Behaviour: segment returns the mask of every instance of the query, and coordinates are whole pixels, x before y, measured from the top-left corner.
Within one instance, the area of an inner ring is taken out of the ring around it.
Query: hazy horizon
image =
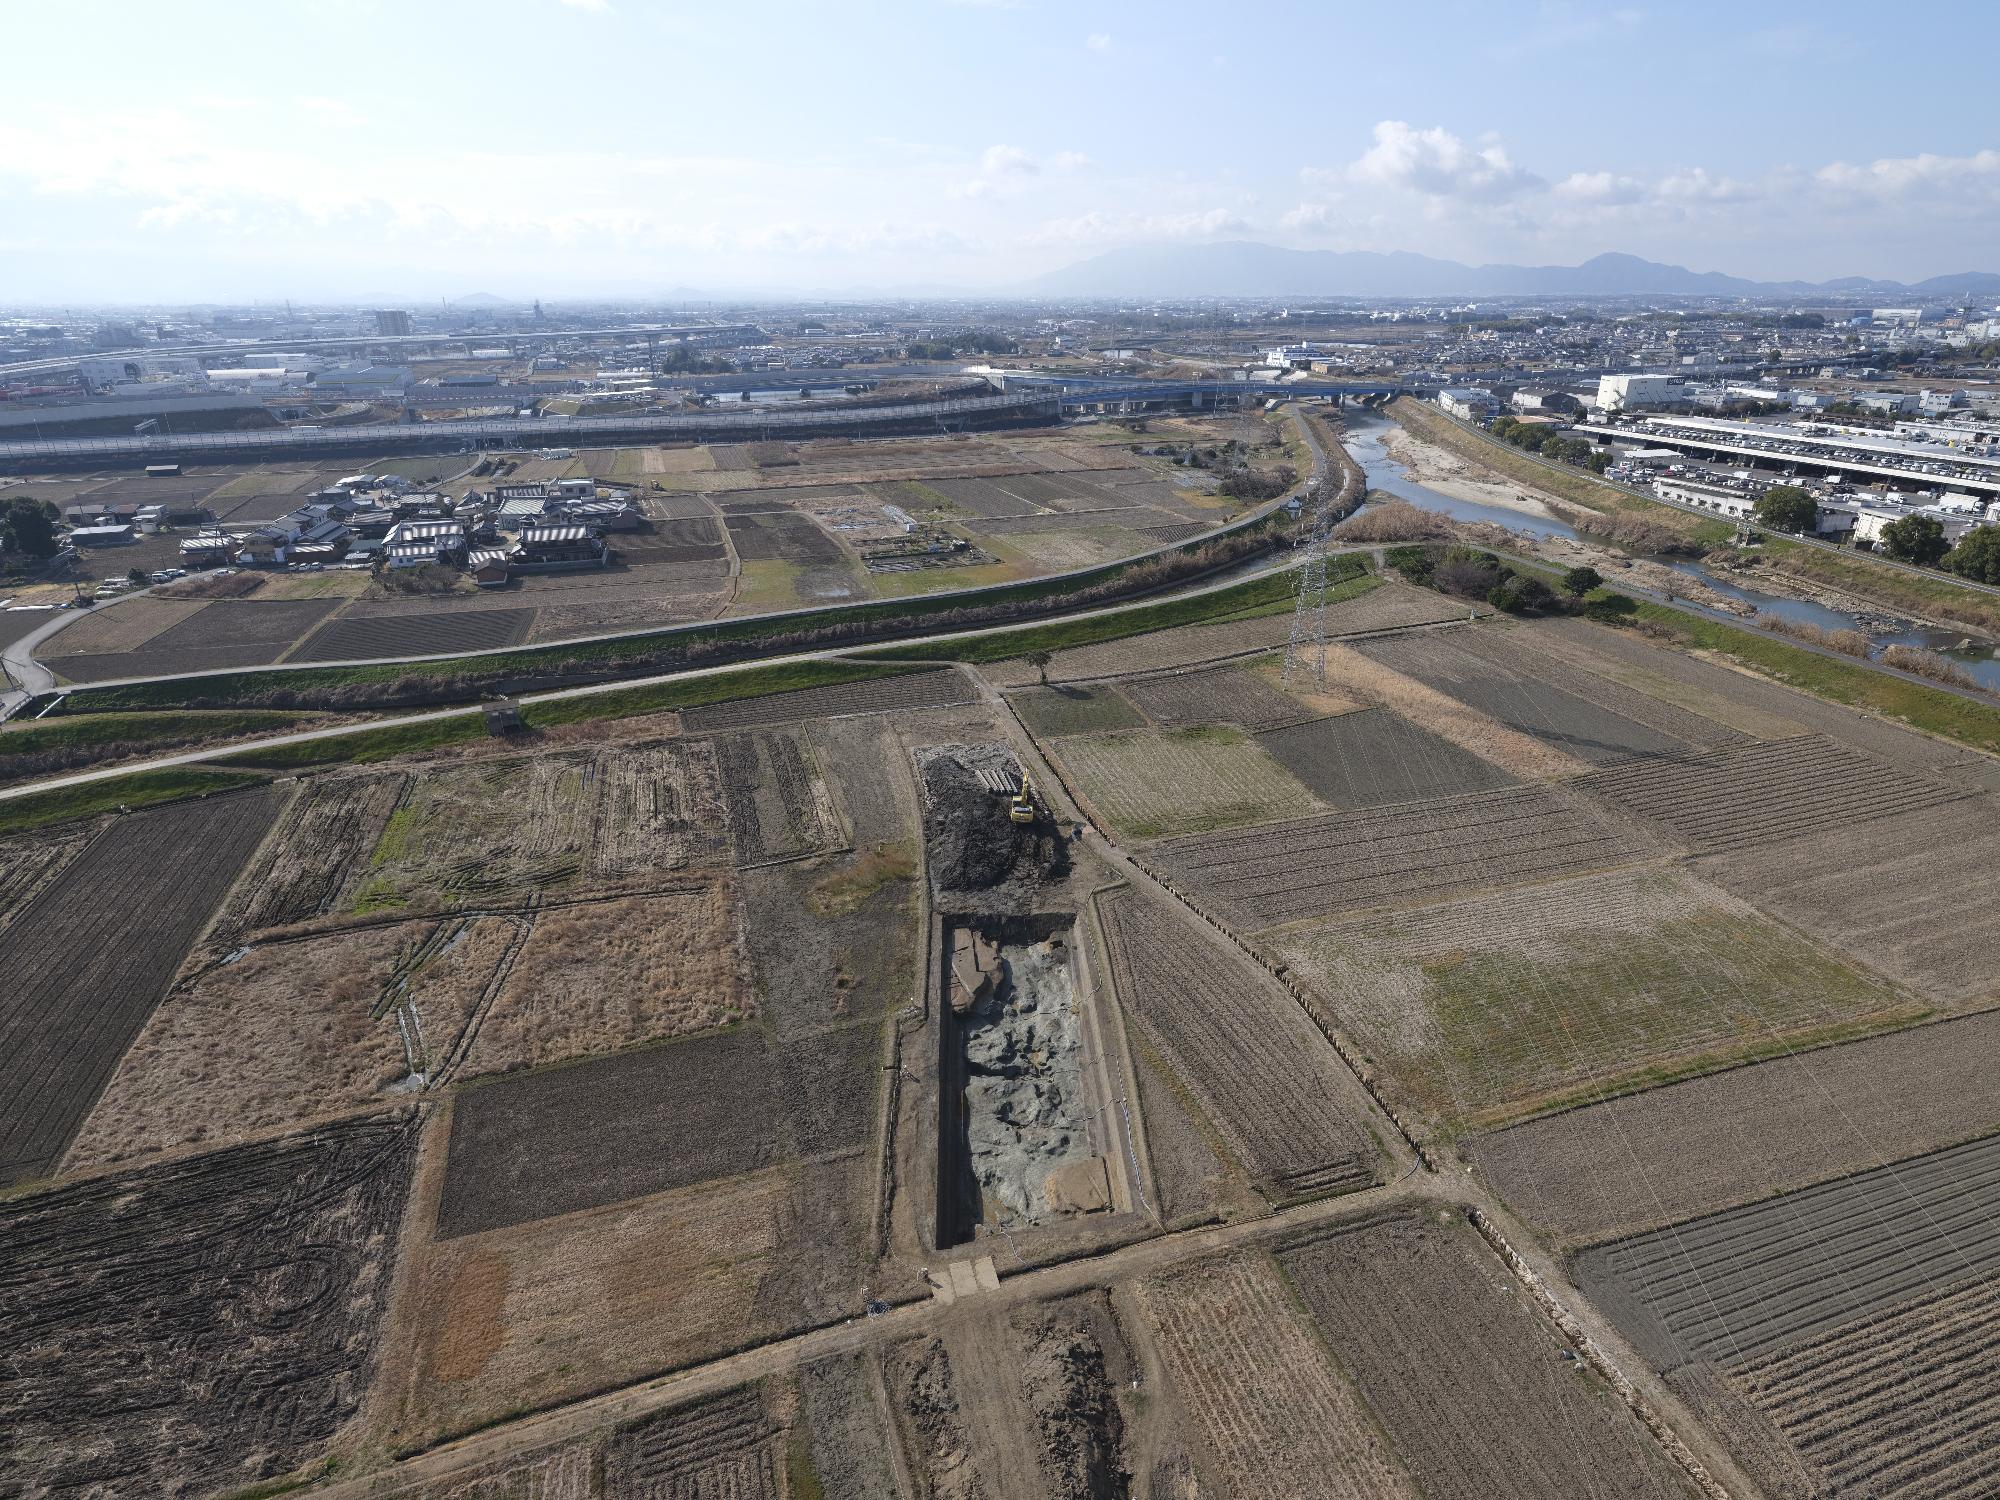
[[[1121,4],[909,3],[856,12],[779,4],[726,13],[623,0],[504,0],[398,9],[375,0],[300,0],[280,6],[201,0],[171,11],[124,3],[26,11],[9,19],[18,54],[50,63],[21,78],[0,138],[0,300],[8,304],[431,300],[484,292],[520,300],[1002,295],[1038,275],[1120,246],[1250,240],[1297,249],[1407,251],[1465,263],[1574,264],[1608,251],[1759,280],[1891,279],[2000,269],[2000,128],[1978,90],[1936,90],[1916,118],[1892,106],[1884,59],[1923,63],[1942,36],[1956,58],[1978,58],[2000,40],[2000,14],[1968,3],[1930,8],[1921,29],[1859,4],[1741,7],[1539,5],[1515,15],[1453,2],[1398,16],[1279,3],[1248,24],[1212,13]]]

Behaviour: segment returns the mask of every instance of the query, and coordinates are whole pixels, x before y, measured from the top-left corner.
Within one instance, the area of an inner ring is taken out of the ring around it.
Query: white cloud
[[[1086,39],[1085,46],[1091,50],[1098,52],[1105,52],[1111,49],[1112,39],[1108,33],[1091,33]]]
[[[1552,191],[1559,198],[1585,204],[1622,205],[1640,202],[1646,195],[1646,185],[1637,179],[1604,171],[1573,173],[1556,184]]]
[[[1337,222],[1333,208],[1325,202],[1301,202],[1281,216],[1279,222],[1281,227],[1297,233],[1318,235],[1331,231]]]
[[[1039,171],[1039,165],[1028,152],[1017,146],[996,144],[987,148],[981,158],[981,172],[990,177],[1009,175],[1031,175]]]
[[[1023,247],[1073,249],[1080,246],[1153,240],[1191,241],[1253,232],[1253,226],[1230,208],[1217,207],[1177,214],[1123,214],[1092,211],[1069,218],[1049,220],[1021,236],[1019,242]]]
[[[1074,172],[1083,170],[1091,165],[1091,159],[1083,153],[1070,150],[1066,150],[1056,154],[1051,160],[1051,164],[1057,172]]]
[[[1441,127],[1419,130],[1400,120],[1379,122],[1373,129],[1374,145],[1350,166],[1348,175],[1355,180],[1432,197],[1491,201],[1505,198],[1543,186],[1542,179],[1515,166],[1497,141],[1489,140],[1476,148]]]
[[[1909,157],[1880,159],[1860,166],[1839,161],[1823,167],[1814,175],[1818,184],[1838,192],[1897,198],[1920,190],[1963,191],[2000,188],[2000,151],[1986,149],[1969,156],[1957,157],[1927,153]]]

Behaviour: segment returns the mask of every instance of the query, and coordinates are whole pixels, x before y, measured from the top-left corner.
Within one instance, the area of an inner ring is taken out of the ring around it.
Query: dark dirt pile
[[[931,755],[923,763],[927,856],[934,885],[939,891],[982,892],[1016,881],[1038,882],[1058,880],[1069,871],[1068,851],[1059,831],[1044,817],[1031,824],[1014,824],[1007,815],[1008,800],[984,788],[973,769],[983,755],[1019,774],[1010,757],[998,747],[958,747]]]
[[[1131,1478],[1123,1458],[1124,1422],[1107,1373],[1105,1352],[1088,1312],[1079,1307],[1057,1308],[1026,1329],[1027,1354],[1022,1367],[1022,1389],[1042,1441],[1041,1467],[1054,1500],[1122,1500],[1131,1494]]]

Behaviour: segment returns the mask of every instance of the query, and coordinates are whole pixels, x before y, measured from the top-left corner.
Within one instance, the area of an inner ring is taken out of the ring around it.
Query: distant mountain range
[[[1975,271],[1936,277],[1913,284],[1854,277],[1819,283],[1757,281],[1659,263],[1620,253],[1601,254],[1577,266],[1467,265],[1408,252],[1381,253],[1293,250],[1247,240],[1206,244],[1137,246],[1111,251],[1035,278],[1018,288],[1025,294],[1053,297],[1273,297],[1326,296],[1418,298],[1496,296],[1720,296],[1861,295],[2000,296],[2000,274]]]

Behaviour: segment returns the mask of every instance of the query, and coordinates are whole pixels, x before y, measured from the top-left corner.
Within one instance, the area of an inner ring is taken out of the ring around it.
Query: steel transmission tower
[[[1325,688],[1326,627],[1328,559],[1333,521],[1321,484],[1315,484],[1307,491],[1300,535],[1294,545],[1300,561],[1296,571],[1296,604],[1280,681],[1288,686],[1295,668],[1311,670],[1316,686]]]

